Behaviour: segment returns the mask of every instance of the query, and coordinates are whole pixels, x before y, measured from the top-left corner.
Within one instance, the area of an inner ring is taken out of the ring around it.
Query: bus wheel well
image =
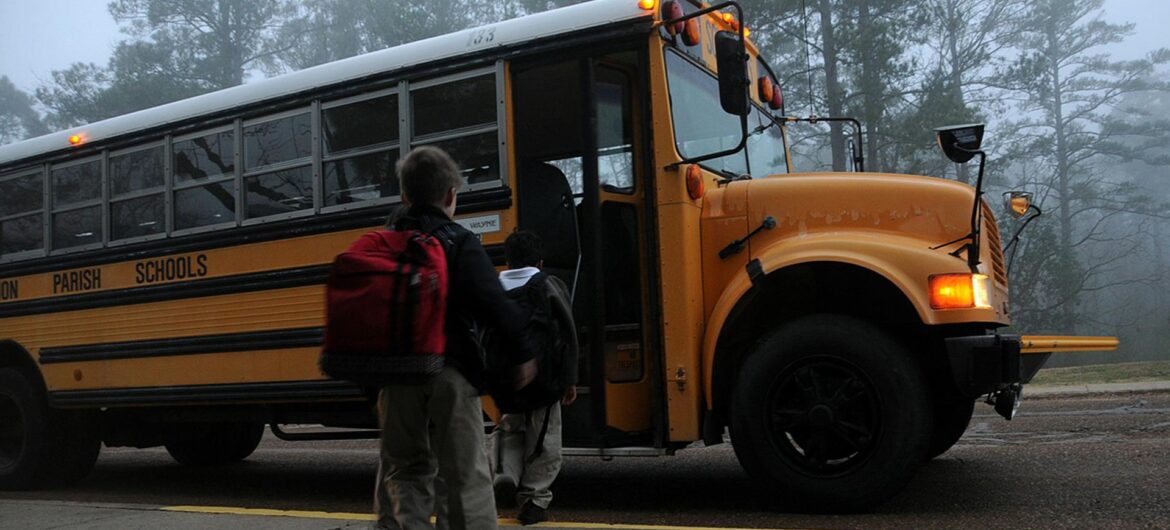
[[[715,353],[712,394],[716,426],[720,429],[726,424],[731,391],[740,368],[757,343],[784,322],[812,314],[829,313],[850,316],[874,323],[902,341],[917,341],[911,337],[922,336],[923,325],[914,307],[897,287],[879,274],[859,266],[834,262],[812,262],[793,266],[770,273],[755,285],[734,307],[720,332]],[[911,351],[922,352],[923,348],[907,343]]]
[[[31,382],[39,386],[43,392],[45,389],[45,383],[35,362],[30,354],[23,347],[13,340],[0,340],[0,368],[11,368],[16,370],[25,376]]]

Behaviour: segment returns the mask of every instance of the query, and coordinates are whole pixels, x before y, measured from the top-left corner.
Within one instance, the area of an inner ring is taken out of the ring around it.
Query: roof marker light
[[[70,145],[75,146],[80,145],[84,140],[82,136],[78,134],[74,134],[69,137],[68,141]]]
[[[657,0],[639,0],[638,4],[641,9],[647,10],[651,10],[657,8]]]
[[[768,102],[769,107],[774,110],[778,110],[782,109],[784,104],[783,93],[779,83],[775,82],[773,84],[773,93],[771,98]]]

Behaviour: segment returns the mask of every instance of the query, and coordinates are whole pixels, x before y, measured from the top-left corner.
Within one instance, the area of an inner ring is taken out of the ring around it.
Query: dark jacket
[[[412,229],[432,233],[442,241],[447,255],[449,284],[446,323],[447,344],[445,359],[447,363],[454,366],[473,385],[482,391],[484,387],[484,359],[475,339],[473,328],[478,324],[499,329],[506,341],[514,346],[505,349],[510,357],[497,364],[516,366],[534,358],[527,336],[526,327],[529,316],[521,307],[506,296],[498,280],[497,272],[476,235],[453,221],[439,208],[429,205],[413,205],[390,224],[395,229]]]

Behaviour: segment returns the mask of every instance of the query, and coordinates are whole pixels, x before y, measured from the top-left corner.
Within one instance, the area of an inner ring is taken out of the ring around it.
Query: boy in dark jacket
[[[503,293],[488,255],[474,234],[452,221],[458,193],[463,183],[457,165],[443,150],[426,146],[412,150],[397,166],[405,209],[391,229],[425,231],[440,239],[446,252],[449,290],[447,304],[445,366],[436,374],[405,374],[381,388],[378,406],[382,428],[379,474],[375,490],[375,508],[378,527],[411,530],[429,528],[432,511],[447,519],[439,524],[455,530],[497,528],[497,520],[489,468],[485,453],[481,401],[484,367],[470,330],[476,322],[497,328],[512,345],[512,385],[522,389],[535,375],[533,356],[523,331],[527,315]],[[434,486],[437,474],[446,485],[446,506],[435,506]]]
[[[532,284],[544,290],[550,301],[551,316],[566,325],[556,327],[559,332],[553,350],[564,355],[562,361],[568,368],[564,395],[559,402],[528,412],[503,414],[492,436],[493,449],[490,453],[495,477],[496,502],[507,506],[514,502],[520,505],[518,520],[526,526],[547,520],[547,511],[553,496],[549,488],[557,476],[563,464],[561,440],[562,422],[561,405],[570,405],[576,398],[576,373],[578,346],[570,295],[564,283],[555,276],[544,275],[542,284]],[[499,279],[504,289],[510,291],[535,281],[543,264],[543,244],[535,232],[519,231],[510,235],[505,242],[505,251],[509,269],[500,273]]]

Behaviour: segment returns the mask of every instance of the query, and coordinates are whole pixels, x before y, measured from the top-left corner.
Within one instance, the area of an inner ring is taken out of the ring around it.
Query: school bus
[[[970,186],[938,178],[872,173],[795,173],[785,144],[788,124],[776,75],[752,42],[744,14],[733,1],[715,6],[653,0],[599,0],[387,49],[0,147],[0,488],[28,488],[67,483],[85,476],[104,446],[164,447],[183,464],[208,465],[239,461],[254,451],[266,427],[283,440],[369,436],[377,425],[361,388],[325,377],[317,367],[323,320],[323,284],[332,258],[365,231],[380,227],[399,195],[393,162],[415,145],[439,145],[459,160],[467,185],[458,202],[457,220],[476,233],[500,266],[503,240],[515,228],[536,231],[546,243],[545,268],[571,285],[583,349],[579,400],[564,412],[567,453],[607,457],[668,455],[695,442],[722,443],[726,429],[740,462],[782,505],[803,511],[869,509],[901,490],[920,462],[945,452],[963,434],[977,398],[987,394],[1009,419],[1020,391],[1051,351],[1111,348],[1115,338],[1021,337],[996,331],[1010,324],[1007,275],[993,211]],[[295,431],[292,424],[320,424],[322,431]]]

